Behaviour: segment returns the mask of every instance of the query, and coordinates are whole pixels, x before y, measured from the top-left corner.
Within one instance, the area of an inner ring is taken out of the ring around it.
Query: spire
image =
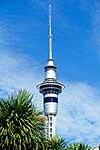
[[[49,0],[49,59],[53,59],[52,52],[52,9],[51,0]]]
[[[45,68],[45,80],[51,79],[55,79],[56,81],[56,68],[54,64],[52,53],[52,13],[51,15],[52,9],[51,0],[49,0],[49,57],[48,62]]]

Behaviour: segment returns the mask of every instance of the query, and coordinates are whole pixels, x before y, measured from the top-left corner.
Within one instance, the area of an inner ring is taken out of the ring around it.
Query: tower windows
[[[52,128],[50,128],[50,132],[52,133]]]
[[[45,97],[44,99],[44,103],[52,102],[57,103],[58,103],[58,98],[56,97]]]
[[[50,137],[52,137],[52,134],[50,134]]]
[[[50,117],[50,121],[52,121],[52,117]]]

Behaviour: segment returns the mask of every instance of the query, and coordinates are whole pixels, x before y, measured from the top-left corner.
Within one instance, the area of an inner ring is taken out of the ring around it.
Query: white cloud
[[[57,122],[58,133],[69,138],[70,139],[72,138],[76,140],[74,141],[82,141],[88,143],[92,145],[94,144],[98,144],[100,141],[100,121],[99,117],[100,113],[100,94],[99,89],[96,88],[84,83],[79,83],[75,82],[77,83],[68,83],[64,92],[60,97],[59,100],[59,111],[58,115]]]
[[[41,104],[38,99],[38,102],[37,100],[40,96],[37,92],[39,91],[36,89],[36,85],[40,82],[41,78],[40,74],[41,70],[39,67],[40,66],[29,57],[25,55],[19,54],[14,54],[14,53],[10,55],[11,54],[7,53],[8,52],[2,53],[4,52],[0,53],[0,97],[6,95],[6,96],[11,93],[18,90],[19,89],[25,89],[29,90],[34,94],[35,94],[36,103],[40,106],[41,106]]]

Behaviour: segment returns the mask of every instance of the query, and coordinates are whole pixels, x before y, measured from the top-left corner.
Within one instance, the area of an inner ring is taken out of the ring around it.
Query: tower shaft
[[[45,68],[45,79],[42,83],[38,85],[39,92],[43,95],[44,112],[44,114],[47,118],[47,123],[46,127],[47,135],[49,138],[53,137],[55,135],[56,123],[56,117],[58,110],[58,96],[62,91],[64,87],[64,85],[58,82],[56,78],[56,68],[54,64],[52,53],[52,16],[51,9],[52,5],[51,7],[51,3],[49,0],[49,57],[48,62]]]
[[[52,115],[48,115],[47,118],[48,119],[47,126],[47,132],[48,138],[50,138],[54,136],[55,136],[56,122],[56,116]]]

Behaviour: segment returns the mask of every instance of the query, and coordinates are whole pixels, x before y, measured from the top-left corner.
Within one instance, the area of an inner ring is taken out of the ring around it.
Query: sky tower
[[[46,66],[45,67],[45,79],[42,83],[38,85],[39,91],[42,95],[43,94],[44,113],[44,114],[47,118],[47,134],[49,138],[53,137],[55,134],[56,121],[56,117],[58,109],[58,96],[62,91],[64,87],[64,85],[58,82],[56,78],[56,65],[55,67],[54,62],[52,54],[52,8],[51,1],[49,1],[49,58]]]

